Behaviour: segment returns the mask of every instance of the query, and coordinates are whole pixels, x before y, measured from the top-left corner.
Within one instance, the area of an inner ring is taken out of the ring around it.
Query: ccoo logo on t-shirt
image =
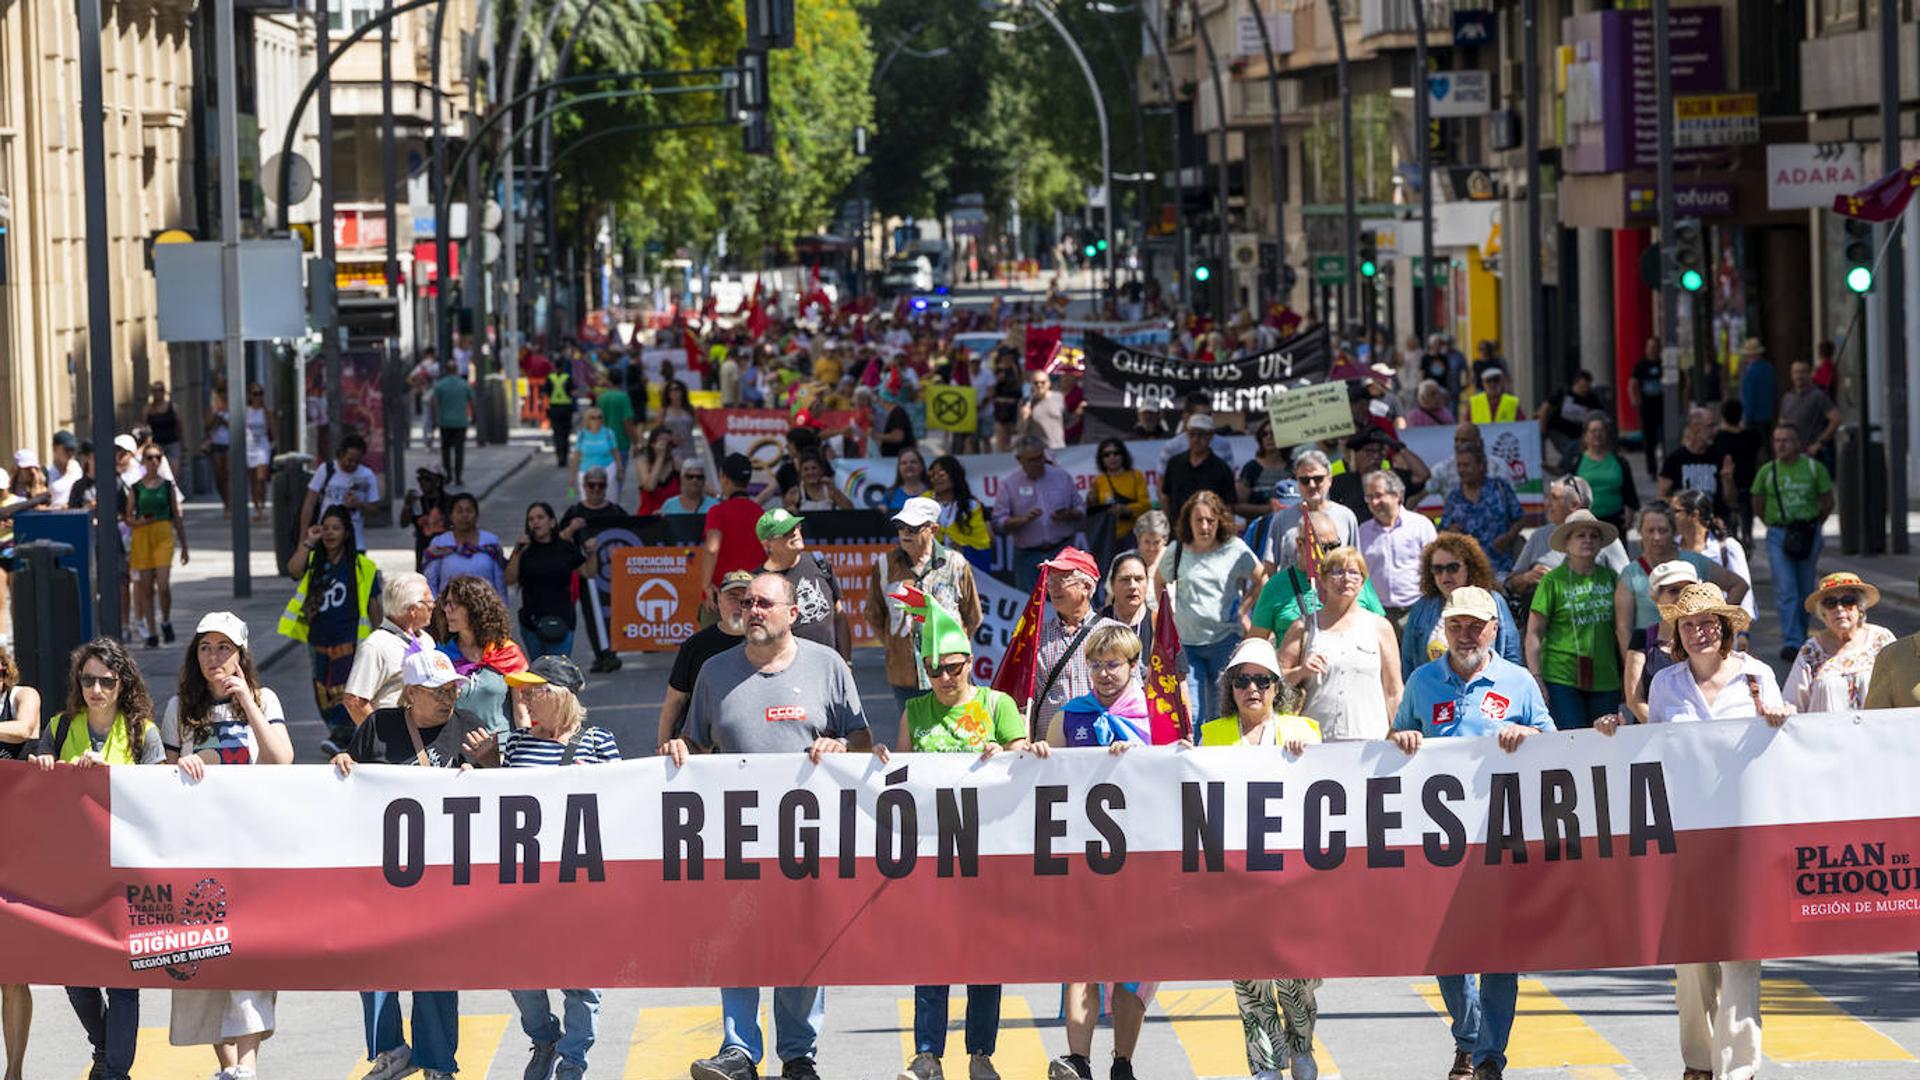
[[[1488,692],[1484,697],[1481,704],[1481,713],[1495,723],[1504,723],[1511,703],[1509,699],[1495,692]]]
[[[769,723],[780,722],[794,722],[805,721],[807,714],[806,708],[802,705],[779,705],[768,707],[765,711],[765,721]]]
[[[1455,721],[1455,704],[1451,701],[1434,704],[1433,709],[1432,725],[1437,729],[1452,725]]]

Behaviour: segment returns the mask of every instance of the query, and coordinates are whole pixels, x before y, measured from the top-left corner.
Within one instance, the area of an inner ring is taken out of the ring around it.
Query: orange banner
[[[619,651],[671,652],[700,629],[699,612],[704,590],[698,575],[698,549],[689,547],[638,546],[619,548],[614,557],[612,575],[611,641]],[[881,643],[861,615],[871,580],[873,563],[891,549],[889,544],[824,544],[809,548],[823,556],[832,567],[842,595],[842,610],[848,615],[856,647],[876,647]]]

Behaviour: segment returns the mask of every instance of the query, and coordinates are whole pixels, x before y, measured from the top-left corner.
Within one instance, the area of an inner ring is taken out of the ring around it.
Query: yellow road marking
[[[1796,1062],[1829,1061],[1915,1061],[1913,1054],[1862,1020],[1846,1012],[1801,980],[1790,978],[1766,978],[1762,983],[1763,1054],[1768,1059]]]
[[[1548,1068],[1629,1064],[1627,1058],[1538,980],[1522,978],[1519,983],[1516,1017],[1507,1052],[1507,1069]],[[1414,983],[1413,989],[1443,1018],[1448,1015],[1437,982]]]
[[[637,1018],[623,1075],[628,1080],[685,1080],[691,1062],[712,1056],[719,1050],[722,1036],[722,1010],[716,1005],[642,1007]],[[762,1005],[760,1020],[763,1032],[768,1027],[769,1007]]]
[[[1234,991],[1230,985],[1215,988],[1159,991],[1155,999],[1170,1022],[1196,1077],[1245,1077],[1248,1073],[1245,1038]],[[1323,1076],[1334,1076],[1340,1071],[1317,1034],[1314,1041],[1315,1058]]]

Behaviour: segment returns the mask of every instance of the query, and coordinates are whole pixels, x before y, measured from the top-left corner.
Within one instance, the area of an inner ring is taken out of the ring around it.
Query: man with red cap
[[[1045,572],[1048,604],[1041,625],[1030,710],[1032,738],[1044,738],[1053,719],[1070,699],[1092,692],[1093,686],[1083,646],[1088,635],[1099,626],[1124,624],[1096,615],[1093,600],[1101,573],[1091,554],[1069,546],[1040,565]]]

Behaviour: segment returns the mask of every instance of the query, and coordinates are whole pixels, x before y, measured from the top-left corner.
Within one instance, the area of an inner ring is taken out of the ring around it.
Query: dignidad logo
[[[196,882],[176,907],[173,884],[130,884],[124,887],[129,921],[128,947],[131,970],[138,972],[162,968],[176,981],[187,982],[197,975],[201,961],[232,955],[231,930],[227,924],[228,896],[223,883],[210,875]]]

